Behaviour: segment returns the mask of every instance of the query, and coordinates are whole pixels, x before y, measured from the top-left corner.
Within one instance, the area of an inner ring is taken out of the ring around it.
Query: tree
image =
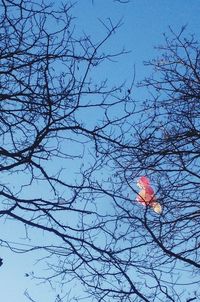
[[[198,288],[199,280],[199,223],[200,215],[198,190],[199,186],[199,113],[198,103],[199,97],[199,45],[193,36],[187,38],[183,38],[184,27],[179,35],[171,31],[172,38],[165,37],[165,45],[158,47],[161,57],[146,63],[153,68],[153,74],[141,84],[142,88],[147,87],[152,97],[136,110],[141,113],[132,123],[132,127],[129,132],[133,135],[132,144],[128,142],[121,148],[110,144],[109,149],[114,151],[109,156],[108,164],[114,169],[112,177],[112,189],[108,190],[113,203],[113,207],[109,214],[102,217],[95,238],[94,230],[88,227],[87,235],[98,249],[84,251],[84,259],[90,264],[82,266],[83,262],[71,267],[71,271],[76,272],[76,277],[87,287],[87,292],[94,301],[164,301],[185,302],[198,300],[200,295]],[[156,215],[149,207],[143,208],[133,200],[137,190],[133,182],[141,175],[146,175],[150,177],[156,189],[156,194],[164,208],[162,215]],[[63,276],[69,272],[69,262],[63,261],[62,266],[56,267],[55,272]],[[85,218],[83,227],[89,224]]]
[[[121,206],[121,216],[128,227],[121,232],[121,238],[132,238],[126,248],[129,254],[123,264],[129,274],[131,281],[137,282],[136,276],[140,276],[141,282],[140,286],[148,301],[191,301],[199,298],[199,290],[195,291],[199,282],[199,231],[200,211],[199,188],[200,173],[199,168],[199,101],[200,73],[199,44],[194,35],[184,38],[184,27],[178,35],[171,30],[171,38],[165,37],[165,44],[158,47],[159,57],[146,63],[153,71],[151,76],[147,78],[139,85],[143,90],[146,86],[152,98],[143,102],[140,118],[133,124],[134,142],[135,146],[116,156],[116,163],[119,169],[124,189],[128,185],[134,194],[136,189],[133,185],[133,179],[141,175],[148,175],[156,187],[156,194],[164,208],[163,215],[157,216],[147,207],[140,217],[135,209],[130,212],[126,205]],[[187,297],[188,291],[192,297]]]
[[[198,106],[199,96],[199,83],[200,77],[199,62],[199,45],[193,36],[186,38],[183,37],[184,27],[178,35],[171,31],[173,36],[171,40],[166,37],[166,45],[158,49],[163,52],[161,58],[149,63],[156,71],[156,76],[145,80],[144,85],[147,85],[152,91],[152,95],[155,91],[152,107],[154,108],[154,117],[150,116],[145,128],[140,132],[140,142],[144,141],[143,146],[141,150],[144,160],[140,161],[143,167],[151,173],[156,175],[156,179],[163,201],[167,214],[171,215],[170,220],[167,216],[168,223],[173,234],[170,249],[170,253],[177,249],[175,256],[181,260],[199,269],[198,251],[199,247],[197,242],[199,234],[196,227],[199,220],[199,200],[198,196],[199,176],[199,166],[198,162],[199,150],[199,110]],[[146,107],[147,111],[152,110]]]
[[[123,50],[115,53],[107,53],[104,46],[120,25],[104,24],[104,36],[98,43],[85,34],[81,36],[75,31],[71,14],[72,5],[68,3],[59,8],[48,5],[43,2],[3,0],[0,3],[0,39],[1,107],[0,127],[1,131],[0,163],[1,177],[1,221],[5,218],[9,226],[21,224],[24,228],[23,235],[31,239],[32,248],[20,247],[20,252],[43,248],[52,255],[63,255],[63,250],[70,259],[70,266],[85,266],[90,267],[90,261],[85,254],[95,252],[102,253],[101,249],[94,244],[89,234],[91,229],[95,233],[103,224],[103,214],[97,212],[97,203],[104,196],[109,196],[108,192],[100,186],[101,181],[106,181],[106,177],[100,173],[107,170],[107,159],[112,151],[108,147],[108,142],[119,147],[124,145],[124,130],[127,120],[131,115],[129,93],[120,85],[110,88],[107,79],[99,79],[98,67],[125,53]],[[2,235],[1,244],[6,246],[15,251],[19,251],[13,243]],[[85,218],[89,221],[89,225],[84,223]],[[47,238],[44,243],[43,232]]]
[[[77,198],[81,197],[82,191],[87,190],[93,173],[98,173],[99,168],[104,165],[104,157],[109,153],[109,149],[99,151],[100,146],[108,141],[118,145],[122,145],[123,134],[119,131],[126,118],[131,115],[126,109],[129,99],[127,95],[117,96],[121,93],[122,86],[107,89],[106,80],[93,82],[92,77],[96,77],[94,70],[102,63],[122,53],[114,54],[99,53],[101,48],[120,25],[105,28],[107,32],[104,38],[96,44],[86,35],[78,40],[73,32],[72,18],[70,14],[71,5],[67,4],[55,12],[50,5],[38,4],[28,1],[15,1],[9,0],[1,2],[1,51],[0,55],[1,63],[1,136],[2,142],[0,150],[1,160],[0,168],[5,181],[1,183],[1,195],[4,202],[4,209],[1,209],[1,215],[7,215],[22,222],[37,227],[37,212],[43,215],[51,217],[50,212],[69,209]],[[36,192],[35,198],[23,198],[27,193],[27,187],[43,184],[48,186],[48,201],[38,197]],[[70,164],[71,174],[80,172],[79,178],[68,175],[68,180],[63,174],[63,166],[76,159],[77,170]],[[123,108],[122,114],[117,118],[113,112],[118,108]],[[12,189],[13,179],[18,175],[18,185],[16,189]],[[68,197],[62,198],[60,194],[61,190],[68,190]],[[50,31],[48,22],[55,22],[54,31]],[[57,159],[56,163],[57,167],[51,168],[53,159]],[[98,121],[91,116],[98,111]],[[116,134],[111,132],[116,128]],[[30,216],[25,218],[24,214]]]
[[[107,167],[113,171],[112,178],[109,184],[97,182],[100,192],[107,194],[101,198],[109,203],[109,212],[102,211],[98,204],[94,220],[89,216],[82,216],[81,224],[82,240],[80,250],[83,259],[75,257],[73,262],[68,253],[61,248],[57,252],[58,261],[54,268],[54,277],[60,276],[64,284],[69,282],[75,275],[87,291],[87,298],[97,301],[172,301],[177,302],[198,300],[199,296],[199,291],[197,287],[199,280],[199,203],[198,191],[199,169],[198,159],[199,151],[198,135],[199,119],[198,111],[199,51],[198,43],[193,36],[187,39],[183,37],[184,29],[178,35],[172,32],[172,38],[165,37],[165,45],[158,48],[161,53],[161,58],[146,63],[154,68],[153,75],[145,80],[140,86],[148,88],[152,98],[144,102],[142,106],[136,106],[135,119],[131,119],[131,126],[126,132],[124,145],[117,145],[110,141],[106,146],[110,152],[107,156]],[[150,177],[156,189],[156,194],[164,208],[162,215],[158,215],[149,208],[143,208],[134,200],[137,190],[134,182],[140,175],[146,175]],[[100,146],[99,152],[105,153],[105,145]],[[79,300],[79,296],[74,295],[72,299]]]
[[[1,217],[9,218],[8,223],[23,224],[27,238],[31,238],[32,247],[20,251],[43,250],[48,260],[49,274],[42,277],[51,283],[59,278],[61,286],[72,288],[77,281],[86,292],[85,298],[95,301],[180,301],[193,300],[199,296],[198,290],[194,293],[190,287],[191,280],[182,277],[182,270],[188,270],[187,277],[193,276],[192,283],[198,284],[199,256],[199,200],[198,193],[199,181],[198,145],[199,53],[198,43],[193,38],[184,40],[181,35],[173,35],[172,41],[166,37],[166,46],[158,48],[164,52],[162,58],[148,63],[155,68],[155,76],[146,79],[143,85],[148,87],[154,99],[145,102],[142,107],[137,106],[131,98],[131,87],[119,86],[110,88],[106,80],[98,80],[98,67],[124,52],[106,54],[104,45],[120,25],[105,24],[106,35],[97,43],[85,34],[82,38],[74,31],[70,4],[58,8],[27,1],[2,0],[0,4],[2,13],[0,21],[1,65],[1,145],[0,151],[1,189],[2,207],[0,211]],[[135,180],[140,174],[147,174],[154,181],[160,201],[164,206],[164,213],[159,217],[148,208],[142,208],[133,201],[136,193]],[[71,296],[66,293],[65,297],[58,296],[56,300],[70,301]],[[6,242],[11,249],[17,249],[4,237],[2,243]],[[81,297],[72,290],[73,302]],[[191,291],[189,296],[183,291],[187,288]],[[52,22],[55,26],[52,32],[49,27]],[[42,231],[47,239],[43,242]],[[27,297],[34,302],[30,295],[26,293]]]

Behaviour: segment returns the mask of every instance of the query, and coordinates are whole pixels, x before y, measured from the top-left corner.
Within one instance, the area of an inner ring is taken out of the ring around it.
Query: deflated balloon
[[[137,186],[141,189],[136,198],[136,200],[145,206],[150,206],[156,213],[161,214],[162,212],[162,207],[158,201],[157,203],[157,197],[156,199],[155,193],[151,185],[150,184],[150,180],[145,176],[143,176],[139,178],[137,182]]]

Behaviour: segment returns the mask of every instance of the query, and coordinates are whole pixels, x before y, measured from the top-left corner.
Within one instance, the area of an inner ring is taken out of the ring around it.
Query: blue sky
[[[103,35],[105,30],[98,18],[107,23],[109,17],[114,23],[122,19],[123,24],[117,33],[106,43],[107,50],[115,52],[124,48],[131,52],[121,57],[115,62],[105,65],[99,72],[99,77],[104,78],[108,78],[111,83],[119,83],[125,80],[129,83],[132,79],[134,67],[136,72],[136,80],[142,80],[149,72],[148,68],[143,66],[143,61],[153,58],[157,53],[153,47],[163,42],[163,33],[169,33],[168,27],[171,26],[174,31],[179,31],[182,25],[187,24],[187,32],[195,34],[197,39],[199,39],[200,31],[200,24],[199,20],[200,12],[200,0],[131,0],[126,4],[120,4],[111,0],[77,0],[71,13],[76,17],[75,23],[77,31],[89,33],[93,39],[100,39]],[[51,292],[42,284],[38,285],[29,278],[25,277],[25,273],[35,270],[35,260],[38,256],[38,251],[31,254],[20,255],[11,253],[7,248],[1,250],[1,256],[4,260],[4,264],[0,269],[0,283],[1,301],[9,302],[13,301],[20,302],[28,302],[23,294],[26,289],[40,302],[54,302],[55,298],[56,292]],[[23,228],[10,222],[5,224],[1,220],[1,238],[9,238],[10,241],[20,241],[24,234]],[[135,93],[135,98],[142,99],[144,97],[142,91]],[[38,238],[42,239],[42,234],[35,234]],[[41,269],[40,263],[37,270]]]
[[[168,0],[157,0],[153,1],[145,0],[132,0],[127,4],[120,4],[111,0],[106,1],[96,0],[93,1],[88,0],[84,1],[77,1],[77,6],[76,13],[79,21],[78,28],[82,29],[83,27],[86,32],[90,32],[96,37],[102,33],[102,27],[97,18],[102,19],[105,23],[108,18],[111,18],[114,24],[122,18],[123,25],[109,43],[108,49],[121,49],[122,46],[131,51],[125,58],[121,58],[121,64],[117,64],[117,68],[119,72],[115,74],[116,79],[129,79],[133,71],[133,66],[136,65],[136,74],[139,79],[146,75],[146,71],[143,67],[143,61],[155,56],[154,47],[163,42],[163,33],[169,32],[167,27],[171,26],[175,31],[180,29],[182,25],[188,25],[188,32],[199,34],[199,25],[200,1],[190,0],[183,1],[179,0],[172,1]]]

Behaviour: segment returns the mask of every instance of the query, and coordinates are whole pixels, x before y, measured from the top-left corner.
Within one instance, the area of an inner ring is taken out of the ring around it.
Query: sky
[[[136,81],[142,80],[149,72],[148,68],[143,66],[143,61],[153,58],[157,55],[154,45],[155,46],[163,43],[163,33],[169,33],[169,25],[173,30],[178,32],[183,25],[187,25],[187,32],[195,35],[198,40],[200,37],[200,23],[199,19],[200,13],[200,0],[131,0],[126,4],[121,4],[115,1],[109,0],[77,0],[71,13],[76,17],[75,22],[77,32],[86,32],[96,39],[100,39],[105,32],[105,30],[100,20],[107,23],[109,18],[112,20],[113,24],[121,19],[123,24],[119,29],[115,36],[106,44],[107,50],[116,52],[124,48],[130,52],[123,56],[113,63],[108,64],[102,68],[100,76],[108,78],[111,83],[119,83],[124,81],[131,82],[134,72],[134,67],[136,74]],[[25,275],[36,269],[36,260],[38,256],[37,251],[32,254],[14,254],[6,247],[1,249],[0,256],[4,259],[4,263],[0,270],[0,292],[1,301],[9,302],[13,301],[20,302],[28,302],[24,294],[27,289],[38,302],[55,302],[56,291],[51,291],[43,284],[39,284]],[[24,231],[21,227],[11,223],[7,223],[0,221],[1,233],[1,238],[9,238],[10,241],[18,242],[23,237]],[[136,93],[136,97],[142,100],[144,96],[142,91]],[[37,270],[42,269],[40,262],[37,267]]]

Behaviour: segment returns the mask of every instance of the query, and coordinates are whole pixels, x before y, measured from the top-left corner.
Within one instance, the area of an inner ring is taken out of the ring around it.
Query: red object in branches
[[[136,198],[136,200],[145,206],[149,206],[152,207],[155,212],[159,214],[162,212],[162,208],[160,204],[161,203],[158,203],[156,198],[155,193],[153,189],[150,184],[150,180],[145,176],[143,176],[139,178],[137,182],[137,185],[141,190],[138,194]]]

